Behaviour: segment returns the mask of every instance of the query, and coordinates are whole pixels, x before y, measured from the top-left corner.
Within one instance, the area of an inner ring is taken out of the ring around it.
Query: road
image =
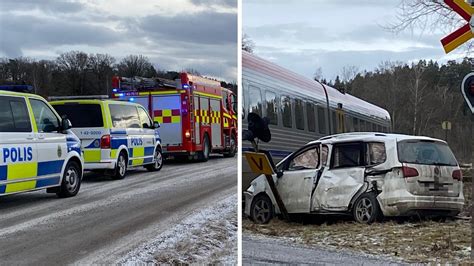
[[[242,237],[242,263],[247,265],[262,264],[288,264],[297,265],[301,264],[322,265],[398,265],[398,263],[382,258],[376,258],[372,256],[368,256],[364,254],[352,253],[345,251],[332,251],[322,248],[306,246],[300,244],[296,244],[287,239],[270,237],[245,233]]]
[[[0,256],[3,264],[33,264],[108,263],[113,263],[144,242],[170,228],[200,208],[214,204],[220,200],[237,192],[237,159],[213,158],[206,163],[166,163],[161,171],[151,173],[141,169],[134,170],[123,180],[113,181],[109,178],[90,174],[86,175],[79,193],[75,198],[58,199],[55,195],[40,191],[9,196],[0,198]]]

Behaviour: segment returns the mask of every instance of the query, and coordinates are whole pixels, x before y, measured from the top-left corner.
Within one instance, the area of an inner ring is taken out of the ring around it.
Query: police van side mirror
[[[153,124],[153,128],[156,129],[161,127],[160,123],[156,121],[154,121]]]
[[[61,125],[60,126],[61,132],[65,133],[68,129],[72,128],[72,124],[71,124],[70,120],[65,117],[63,117],[61,121]]]

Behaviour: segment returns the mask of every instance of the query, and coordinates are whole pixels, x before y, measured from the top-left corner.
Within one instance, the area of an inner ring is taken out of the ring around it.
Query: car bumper
[[[463,209],[464,203],[464,197],[451,197],[429,196],[411,196],[413,197],[396,198],[398,199],[388,200],[380,205],[385,216],[407,216],[412,215],[418,213],[424,213],[428,214],[431,213],[451,215],[456,215]]]
[[[116,163],[116,161],[105,161],[107,162],[89,163],[84,163],[84,169],[87,170],[91,170],[108,169],[115,169]]]

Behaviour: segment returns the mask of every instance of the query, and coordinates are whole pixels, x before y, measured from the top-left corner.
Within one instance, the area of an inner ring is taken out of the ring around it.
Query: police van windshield
[[[71,122],[73,128],[104,127],[101,108],[99,104],[79,104],[75,103],[71,104],[53,105],[53,106],[60,115],[61,117],[65,114]]]
[[[440,142],[420,140],[407,140],[398,142],[398,157],[400,162],[404,163],[408,163],[430,165],[438,165],[453,166],[457,166],[457,162],[454,156],[449,147],[445,144]]]

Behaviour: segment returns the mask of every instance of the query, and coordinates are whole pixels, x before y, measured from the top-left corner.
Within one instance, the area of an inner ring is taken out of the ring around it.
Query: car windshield
[[[75,128],[102,127],[103,127],[103,121],[101,108],[99,104],[79,104],[76,103],[72,104],[52,105],[55,109],[61,116],[66,115],[71,122],[72,126]]]
[[[457,166],[457,162],[452,152],[448,146],[444,143],[427,140],[406,140],[398,142],[398,157],[400,162],[405,163],[409,163],[431,165],[436,165]]]

